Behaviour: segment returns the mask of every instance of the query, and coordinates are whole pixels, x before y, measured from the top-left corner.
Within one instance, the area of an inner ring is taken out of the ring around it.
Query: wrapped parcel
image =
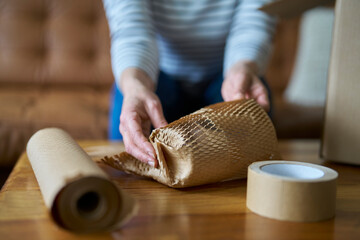
[[[276,133],[272,122],[265,111],[253,100],[239,100],[219,103],[205,107],[193,113],[183,117],[161,128],[153,130],[149,139],[156,151],[159,165],[156,169],[138,160],[125,152],[118,155],[103,158],[103,161],[113,167],[126,172],[152,178],[161,183],[173,188],[181,188],[211,183],[233,179],[246,178],[247,168],[252,162],[263,160],[281,159],[278,149]]]

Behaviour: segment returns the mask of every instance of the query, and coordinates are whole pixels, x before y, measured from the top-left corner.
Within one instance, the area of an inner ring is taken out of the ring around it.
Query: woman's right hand
[[[120,118],[120,123],[119,130],[122,135],[126,151],[136,158],[152,166],[157,167],[156,153],[148,138],[151,128],[151,124],[156,128],[162,127],[167,125],[159,98],[154,92],[154,84],[144,71],[134,68],[128,68],[123,72],[120,84],[124,97]]]

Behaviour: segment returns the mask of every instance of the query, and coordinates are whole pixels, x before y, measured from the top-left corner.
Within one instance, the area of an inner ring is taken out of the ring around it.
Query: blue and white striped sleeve
[[[118,84],[122,73],[126,68],[133,67],[139,68],[147,73],[154,82],[156,82],[158,73],[159,57],[154,26],[152,19],[152,15],[150,11],[149,1],[139,0],[103,0],[105,10],[109,25],[111,38],[111,57],[112,67],[115,79]]]
[[[272,46],[272,37],[275,31],[276,23],[276,19],[257,9],[270,1],[268,0],[243,0],[238,3],[235,13],[226,45],[224,63],[224,76],[232,65],[241,60],[248,60],[256,62],[260,74],[264,74]]]

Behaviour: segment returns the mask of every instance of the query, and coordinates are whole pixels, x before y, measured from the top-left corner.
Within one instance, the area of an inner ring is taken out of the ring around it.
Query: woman
[[[263,75],[271,47],[271,41],[275,26],[275,20],[257,9],[269,1],[263,0],[103,0],[111,34],[111,50],[113,70],[116,82],[113,97],[110,122],[110,139],[123,139],[127,152],[152,166],[157,164],[155,151],[147,139],[152,125],[156,128],[166,125],[168,121],[172,121],[199,108],[216,102],[247,98],[254,98],[264,109],[270,110],[269,93],[265,82],[259,77]]]

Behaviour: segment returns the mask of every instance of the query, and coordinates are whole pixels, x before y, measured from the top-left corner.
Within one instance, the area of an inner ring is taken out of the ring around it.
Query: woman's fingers
[[[141,161],[145,162],[152,166],[157,166],[157,163],[155,151],[151,144],[145,137],[142,130],[142,120],[138,112],[123,112],[120,118],[120,131],[123,136],[124,144],[127,152],[135,157]]]
[[[140,160],[156,167],[158,164],[156,157],[156,153],[153,147],[144,134],[150,130],[150,120],[156,129],[157,128],[167,125],[167,123],[165,119],[160,101],[154,93],[142,92],[141,98],[137,97],[129,97],[124,101],[123,106],[122,113],[120,117],[120,131],[123,136],[126,151]]]
[[[153,92],[154,84],[150,77],[142,70],[130,66],[129,68],[125,69],[121,75],[120,84],[121,89],[124,94],[124,99],[121,112],[119,129],[124,141],[126,151],[138,159],[151,165],[155,166],[158,164],[156,158],[156,153],[150,142],[148,141],[147,137],[150,132],[150,121],[154,122],[156,126],[162,125],[164,121],[161,116],[155,115],[155,119],[150,113],[154,110],[148,111],[146,102],[157,97]],[[156,109],[160,108],[156,106],[151,106],[151,109]]]
[[[252,98],[256,100],[258,104],[262,106],[268,112],[270,107],[269,99],[267,91],[265,87],[258,77],[250,73],[245,72],[241,71],[236,73],[233,71],[227,77],[224,81],[222,87],[221,91],[224,101],[230,101],[240,99],[248,98]]]
[[[242,72],[238,72],[240,73],[232,74],[225,79],[221,90],[222,91],[222,95],[225,101],[229,101],[246,98],[246,94],[247,94],[251,85],[251,77],[247,74]]]
[[[259,105],[263,107],[265,111],[269,112],[270,108],[269,100],[267,95],[261,95],[263,96],[258,96],[260,97],[256,98],[256,100],[259,104]]]
[[[258,77],[254,77],[253,85],[250,90],[250,96],[256,100],[258,104],[262,106],[266,111],[269,111],[270,107],[270,103],[268,93],[264,85]]]

